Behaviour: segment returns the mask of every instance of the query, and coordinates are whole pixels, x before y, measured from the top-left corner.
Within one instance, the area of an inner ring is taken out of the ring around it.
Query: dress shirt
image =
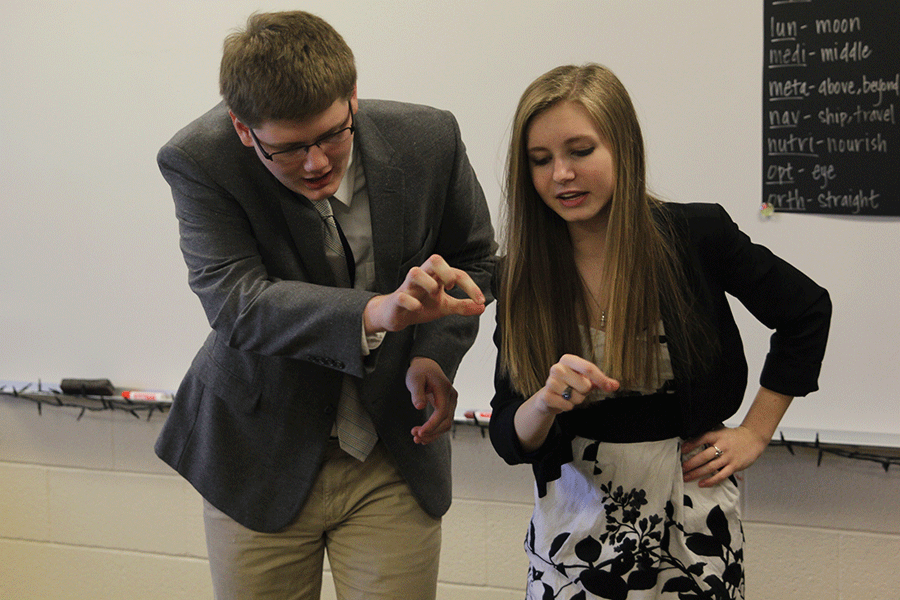
[[[375,270],[370,208],[365,177],[357,146],[354,143],[345,174],[333,198],[339,202],[333,202],[332,207],[335,217],[352,251],[355,264],[355,288],[371,290],[375,280]],[[365,335],[365,323],[362,322],[362,352],[365,357],[380,345],[384,337],[384,332]]]

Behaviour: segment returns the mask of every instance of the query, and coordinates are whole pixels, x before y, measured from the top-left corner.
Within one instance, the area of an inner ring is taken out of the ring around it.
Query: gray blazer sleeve
[[[491,280],[495,264],[496,245],[490,217],[482,189],[469,162],[456,119],[449,113],[443,113],[446,117],[448,159],[446,181],[443,185],[443,201],[435,206],[441,210],[435,217],[435,230],[436,240],[434,252],[445,258],[450,265],[468,273],[486,296],[486,302],[491,302]],[[474,341],[478,329],[479,319],[453,316],[417,326],[413,355],[431,358],[441,365],[446,375],[453,379],[463,356]],[[460,297],[465,296],[460,290],[453,290],[453,294]]]
[[[182,132],[158,152],[158,165],[172,190],[180,231],[181,249],[188,268],[189,285],[199,298],[212,328],[233,348],[263,355],[309,360],[328,356],[347,373],[361,377],[364,371],[360,348],[362,311],[373,293],[336,287],[325,262],[318,215],[269,175],[253,152],[240,143],[224,110],[208,114],[191,132]]]

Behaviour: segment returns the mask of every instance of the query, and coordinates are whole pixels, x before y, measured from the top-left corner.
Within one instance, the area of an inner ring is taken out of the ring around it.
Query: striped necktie
[[[336,426],[340,447],[346,452],[360,461],[364,461],[377,441],[377,434],[370,417],[359,401],[356,383],[352,377],[344,375],[342,384],[341,397],[338,404],[336,419]],[[334,216],[329,199],[313,202],[323,221],[324,243],[327,257],[340,287],[352,287],[355,279],[354,274],[352,252]]]

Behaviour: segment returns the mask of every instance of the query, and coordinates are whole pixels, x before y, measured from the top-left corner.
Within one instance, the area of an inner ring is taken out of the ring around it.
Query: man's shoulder
[[[456,120],[449,111],[426,105],[392,100],[368,99],[360,99],[360,111],[379,124],[387,123],[400,125],[415,126],[422,124],[451,124]]]
[[[160,165],[169,164],[189,156],[191,161],[207,165],[207,168],[215,170],[234,171],[237,165],[245,163],[253,154],[247,152],[235,130],[225,103],[220,103],[186,125],[173,135],[171,139],[162,146],[157,155],[157,161]]]
[[[448,111],[423,104],[382,99],[375,99],[365,98],[359,100],[360,108],[372,114],[383,116],[403,115],[414,114],[421,114],[431,116],[448,114]]]
[[[235,135],[234,128],[225,102],[221,102],[189,123],[176,133],[172,137],[167,144],[181,147],[194,144],[201,146],[215,145],[217,141],[224,141],[233,142]]]
[[[363,152],[369,156],[391,156],[399,162],[415,159],[416,163],[424,166],[432,161],[452,159],[460,144],[460,131],[455,117],[448,111],[424,105],[386,100],[361,100],[358,116],[358,139]]]

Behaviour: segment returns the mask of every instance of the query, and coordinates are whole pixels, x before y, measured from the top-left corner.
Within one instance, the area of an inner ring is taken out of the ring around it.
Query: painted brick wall
[[[152,446],[163,420],[158,414],[148,421],[122,413],[87,413],[79,420],[77,410],[45,406],[41,417],[32,403],[0,397],[0,600],[157,600],[196,600],[211,597],[199,496],[152,454]],[[885,472],[880,466],[826,455],[818,468],[814,451],[799,449],[794,457],[781,447],[773,447],[743,476],[748,600],[897,600],[900,593],[900,469]],[[521,598],[526,567],[522,543],[531,510],[532,482],[528,466],[509,467],[497,457],[477,427],[459,426],[454,437],[454,504],[445,518],[439,594],[441,600],[511,600]],[[327,578],[322,598],[335,598]]]

